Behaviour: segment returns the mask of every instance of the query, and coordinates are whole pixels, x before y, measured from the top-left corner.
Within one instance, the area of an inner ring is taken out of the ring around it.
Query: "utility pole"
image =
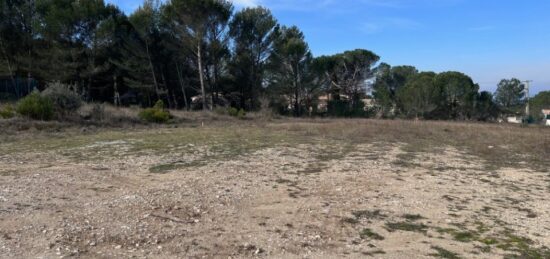
[[[530,108],[529,105],[530,97],[529,93],[530,83],[534,82],[532,81],[534,80],[526,80],[528,81],[524,81],[525,85],[526,97],[527,102],[526,105],[526,118],[530,117],[529,116],[530,111],[529,108]]]

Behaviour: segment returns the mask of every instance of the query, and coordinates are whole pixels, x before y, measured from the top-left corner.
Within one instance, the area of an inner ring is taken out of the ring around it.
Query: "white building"
[[[511,117],[506,117],[506,122],[516,124],[521,124],[523,122],[523,118],[520,116],[509,116]]]
[[[550,126],[550,109],[544,109],[542,110],[543,118],[543,122],[544,122],[546,126]]]

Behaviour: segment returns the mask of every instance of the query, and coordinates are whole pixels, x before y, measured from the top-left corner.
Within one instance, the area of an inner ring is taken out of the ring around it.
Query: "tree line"
[[[515,81],[506,81],[494,97],[490,92],[479,92],[479,86],[468,76],[459,72],[421,72],[411,66],[391,66],[385,63],[379,64],[380,56],[363,48],[327,56],[314,57],[299,27],[280,25],[269,9],[263,7],[245,8],[237,11],[229,0],[172,0],[162,3],[157,0],[147,0],[131,14],[127,15],[116,6],[100,0],[0,0],[0,80],[13,89],[11,97],[20,98],[18,88],[45,88],[48,82],[60,82],[82,97],[85,101],[121,104],[137,104],[149,108],[160,99],[171,109],[212,109],[220,106],[248,110],[257,110],[265,106],[284,114],[299,116],[315,113],[337,116],[362,116],[375,115],[389,117],[395,116],[434,119],[470,119],[487,120],[496,118],[505,109],[521,106],[524,98],[513,86]],[[373,99],[377,105],[369,105],[365,100]]]

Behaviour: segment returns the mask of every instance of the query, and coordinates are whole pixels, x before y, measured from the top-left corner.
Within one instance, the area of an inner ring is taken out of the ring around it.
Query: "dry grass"
[[[550,167],[550,129],[541,126],[523,127],[515,125],[459,122],[387,120],[311,120],[307,121],[296,120],[276,124],[272,127],[289,132],[298,132],[311,136],[326,137],[344,142],[353,143],[378,142],[397,143],[405,143],[410,156],[417,152],[434,153],[446,146],[451,146],[468,153],[475,154],[487,162],[488,170],[497,167],[529,167],[544,171],[548,171]]]
[[[117,129],[163,127],[244,127],[262,128],[262,134],[271,134],[277,132],[299,137],[301,141],[309,142],[313,140],[328,139],[347,145],[346,150],[332,150],[329,144],[323,155],[330,160],[332,155],[335,159],[353,150],[353,146],[359,143],[372,143],[376,142],[405,144],[405,153],[400,155],[402,161],[395,161],[413,166],[414,154],[438,152],[446,147],[454,147],[466,153],[475,154],[486,161],[488,170],[504,167],[532,168],[543,171],[548,171],[550,167],[550,128],[540,126],[522,127],[517,125],[462,122],[428,121],[342,119],[308,119],[278,118],[261,113],[247,114],[247,119],[241,120],[226,115],[210,112],[170,111],[174,118],[168,125],[153,125],[144,123],[138,119],[139,107],[119,108],[104,104],[104,115],[101,121],[85,121],[81,119],[83,114],[90,114],[93,105],[87,104],[79,111],[79,115],[62,122],[54,121],[50,122],[30,121],[19,118],[0,120],[0,138],[17,135],[22,131],[30,130],[32,134],[43,131],[49,132],[74,131],[100,131],[104,129]]]

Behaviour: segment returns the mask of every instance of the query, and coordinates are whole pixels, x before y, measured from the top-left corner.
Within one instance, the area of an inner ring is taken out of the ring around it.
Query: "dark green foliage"
[[[240,109],[237,115],[238,118],[243,119],[246,115],[246,111],[245,113],[244,109]]]
[[[236,118],[243,119],[246,115],[246,111],[245,113],[244,109],[239,109],[232,107],[231,106],[228,110],[228,114],[233,117],[238,117]]]
[[[38,91],[35,91],[20,100],[17,104],[16,109],[19,114],[23,116],[31,119],[40,120],[52,120],[54,113],[54,106],[51,100],[45,97],[41,96]]]
[[[274,94],[285,96],[291,100],[292,104],[292,108],[294,116],[300,116],[307,112],[304,106],[308,107],[311,106],[317,96],[318,90],[318,86],[312,85],[313,75],[311,69],[313,58],[308,45],[305,41],[303,33],[295,26],[289,28],[285,26],[275,31],[275,37],[273,51],[270,57],[269,63],[270,75],[270,87]]]
[[[228,109],[228,113],[229,115],[234,117],[238,116],[239,110],[239,109],[232,107],[231,107]]]
[[[418,74],[418,70],[414,67],[410,66],[400,66],[392,67],[385,63],[383,63],[376,68],[376,81],[373,87],[373,96],[382,110],[382,113],[387,116],[395,115],[399,100],[398,93],[403,92],[402,89],[408,82]],[[427,91],[426,87],[430,87],[430,84],[422,85],[417,82],[415,86],[408,86],[407,95],[402,95],[401,99],[411,93],[418,93],[417,95],[423,94]],[[411,104],[412,107],[407,107],[407,110],[412,110],[417,107]],[[419,80],[417,76],[417,81]]]
[[[471,78],[463,73],[451,71],[438,74],[435,78],[434,85],[441,95],[437,111],[437,117],[445,119],[470,119],[474,114],[475,102],[479,88],[479,86],[473,82]]]
[[[14,117],[15,115],[15,110],[13,106],[11,105],[7,105],[2,108],[0,108],[0,118],[4,119],[8,119]]]
[[[367,114],[364,109],[365,105],[361,100],[356,100],[353,102],[345,100],[331,100],[328,104],[328,115],[336,117],[365,117]]]
[[[145,109],[139,113],[139,117],[143,120],[147,122],[154,123],[165,123],[169,121],[171,117],[170,113],[164,109],[164,101],[158,100],[154,106],[155,107]]]
[[[489,92],[483,91],[478,94],[476,102],[476,109],[475,116],[478,120],[483,121],[488,121],[496,119],[500,113],[500,110],[497,104],[493,100],[493,95]]]
[[[302,31],[296,26],[280,26],[270,10],[262,7],[246,8],[235,11],[232,0],[146,0],[129,17],[114,5],[95,0],[12,1],[0,1],[0,73],[9,88],[10,96],[17,99],[35,87],[44,87],[48,81],[68,84],[85,101],[114,103],[118,105],[138,105],[149,108],[155,100],[164,100],[170,109],[185,108],[213,109],[218,105],[224,107],[230,106],[248,111],[261,109],[260,96],[270,100],[270,107],[281,114],[299,116],[325,115],[343,117],[366,117],[371,116],[437,119],[460,119],[495,120],[500,114],[489,93],[478,93],[478,86],[467,76],[458,72],[432,73],[421,73],[414,67],[383,64],[373,68],[381,58],[370,50],[356,49],[329,56],[313,57]],[[524,102],[520,80],[513,79],[502,81],[494,99],[502,106],[519,108]],[[55,112],[62,116],[75,110],[78,105],[72,93],[56,91],[49,95],[55,106]],[[530,114],[536,119],[541,119],[539,111],[545,102],[537,101]],[[370,89],[375,102],[366,109],[363,100],[370,98]]]
[[[542,110],[545,109],[550,109],[550,91],[545,91],[538,93],[535,97],[530,100],[530,115],[534,118],[539,121],[544,118],[543,117]]]
[[[275,35],[274,34],[277,23],[270,10],[262,7],[246,8],[236,13],[230,25],[229,35],[234,39],[233,57],[229,64],[229,72],[237,84],[232,90],[240,95],[238,107],[251,110],[255,110],[259,108],[260,104],[258,99],[263,88],[262,86],[265,76],[267,61],[270,56]]]
[[[73,91],[69,89],[68,85],[61,84],[59,81],[54,83],[49,83],[47,89],[41,93],[42,96],[47,98],[52,101],[56,113],[62,116],[64,115],[73,113],[78,110],[81,106],[82,102],[80,96]]]
[[[396,95],[398,104],[402,111],[407,117],[422,118],[428,117],[430,113],[437,109],[440,102],[441,93],[434,85],[436,74],[432,72],[424,72],[418,74],[412,75],[406,82],[404,86],[398,89]]]
[[[514,78],[509,80],[503,79],[499,82],[498,87],[495,93],[494,99],[497,104],[504,109],[508,110],[510,112],[515,111],[524,104],[525,92],[525,87],[519,79]]]
[[[328,84],[328,91],[337,95],[345,95],[351,100],[355,100],[362,99],[366,94],[366,80],[373,75],[372,67],[379,61],[380,57],[371,51],[363,49],[357,49],[350,51],[346,51],[342,53],[327,57],[319,57],[320,66],[325,69],[320,71],[327,77],[326,81]]]

